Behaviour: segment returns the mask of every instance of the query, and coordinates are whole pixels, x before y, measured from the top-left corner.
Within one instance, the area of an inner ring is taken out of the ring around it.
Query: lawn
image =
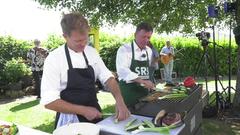
[[[54,124],[55,112],[46,109],[42,106],[39,104],[39,100],[36,100],[36,97],[32,96],[28,96],[30,97],[19,98],[21,99],[14,100],[7,102],[0,102],[0,119],[3,120],[19,124],[26,126],[43,131],[47,132],[52,133]],[[202,124],[203,134],[206,135],[231,135],[240,134],[239,131],[240,133],[239,125],[235,124],[229,124],[224,122],[217,119],[211,118],[213,119],[204,119]],[[111,94],[107,92],[99,92],[98,95],[99,102],[102,108],[104,113],[109,112],[113,112],[114,108],[114,100]],[[208,84],[213,85],[214,83],[215,82],[211,82]]]

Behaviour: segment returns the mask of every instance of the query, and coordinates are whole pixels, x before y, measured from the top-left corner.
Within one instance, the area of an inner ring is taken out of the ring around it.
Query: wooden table
[[[18,128],[19,131],[17,135],[51,135],[51,134],[37,130],[27,127],[16,124]],[[0,120],[0,125],[7,124],[8,125],[12,125],[12,123]]]

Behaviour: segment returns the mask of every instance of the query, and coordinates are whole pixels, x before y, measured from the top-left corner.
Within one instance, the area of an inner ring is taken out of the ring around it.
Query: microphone
[[[145,58],[146,56],[146,54],[142,54],[141,57]]]

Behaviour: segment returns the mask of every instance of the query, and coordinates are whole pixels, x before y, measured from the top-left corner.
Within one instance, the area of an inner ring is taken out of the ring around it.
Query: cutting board
[[[134,119],[138,119],[139,120],[135,123],[139,122],[138,123],[142,122],[142,120],[147,120],[152,121],[152,119],[151,117],[147,117],[138,115],[131,115],[129,118],[123,121],[121,121],[116,124],[114,122],[114,116],[107,117],[107,118],[97,123],[98,126],[99,124],[101,131],[101,135],[132,135],[131,132],[127,132],[124,130],[124,126],[130,121]],[[170,135],[178,135],[185,126],[185,124],[183,124],[183,125],[177,128],[173,129],[170,130]],[[151,132],[141,132],[136,135],[160,135],[162,134]]]

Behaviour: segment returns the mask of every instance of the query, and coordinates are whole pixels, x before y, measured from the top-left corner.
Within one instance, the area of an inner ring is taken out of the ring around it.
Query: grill
[[[202,121],[202,102],[201,98],[202,92],[202,85],[196,85],[195,87],[190,90],[193,92],[183,99],[181,98],[165,99],[161,99],[155,98],[154,100],[150,101],[144,100],[148,97],[142,98],[135,106],[133,110],[133,114],[141,115],[151,117],[155,117],[159,111],[163,110],[163,109],[167,111],[168,112],[176,112],[180,113],[185,112],[185,116],[184,116],[183,120],[186,126],[185,127],[182,131],[181,135],[185,135],[187,134],[191,135],[196,133],[200,126]]]

